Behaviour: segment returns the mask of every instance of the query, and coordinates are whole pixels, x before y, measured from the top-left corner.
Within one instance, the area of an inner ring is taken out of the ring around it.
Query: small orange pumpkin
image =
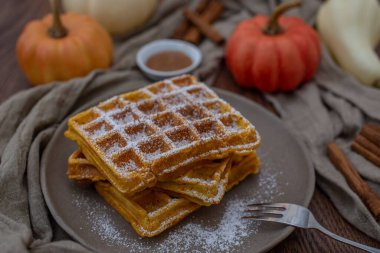
[[[32,21],[26,25],[17,42],[16,48],[18,61],[23,71],[31,83],[36,85],[58,80],[59,81],[67,80],[76,77],[83,76],[95,69],[102,68],[106,68],[111,65],[113,52],[112,45],[112,41],[109,35],[102,26],[90,17],[74,13],[68,13],[60,16],[57,6],[56,0],[52,1],[52,14],[47,15],[41,20]]]

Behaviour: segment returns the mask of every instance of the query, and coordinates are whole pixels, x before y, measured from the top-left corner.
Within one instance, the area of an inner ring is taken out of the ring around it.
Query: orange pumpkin
[[[41,20],[32,21],[26,25],[18,40],[16,48],[18,61],[23,71],[31,83],[36,85],[46,83],[57,80],[61,81],[85,75],[95,69],[102,68],[106,68],[111,65],[113,52],[112,47],[112,41],[109,35],[102,26],[90,17],[74,13],[68,13],[60,16],[57,8],[56,1],[52,1],[52,6],[53,14],[47,15]]]
[[[303,82],[309,80],[314,76],[320,61],[320,43],[319,38],[315,30],[298,17],[285,17],[280,15],[290,8],[300,5],[301,1],[297,0],[290,2],[285,2],[277,8],[271,17],[259,15],[251,19],[243,21],[238,25],[228,42],[226,52],[226,61],[229,68],[238,84],[244,87],[253,87],[265,92],[286,91],[290,91],[295,89]]]

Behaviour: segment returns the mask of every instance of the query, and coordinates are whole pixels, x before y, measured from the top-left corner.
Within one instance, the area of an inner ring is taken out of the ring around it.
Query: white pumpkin
[[[322,39],[325,43],[341,67],[346,71],[354,76],[364,84],[380,86],[380,60],[374,49],[380,41],[380,6],[377,0],[330,0],[325,2],[320,8],[317,18],[317,27]]]
[[[63,0],[62,3],[66,11],[70,11],[77,12],[89,15],[96,19],[100,23],[112,34],[117,35],[123,35],[129,32],[132,32],[143,25],[151,15],[155,9],[157,4],[157,0]]]

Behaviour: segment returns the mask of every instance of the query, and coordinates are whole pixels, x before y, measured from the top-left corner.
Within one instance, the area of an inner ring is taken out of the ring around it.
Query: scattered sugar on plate
[[[84,218],[90,223],[91,233],[98,234],[100,240],[114,249],[119,248],[125,249],[129,252],[175,252],[179,251],[204,252],[233,252],[239,250],[239,246],[243,246],[248,237],[254,237],[260,230],[261,222],[250,220],[240,219],[248,203],[270,202],[279,196],[283,195],[283,190],[277,185],[277,180],[281,173],[277,170],[273,169],[267,164],[259,174],[254,176],[241,184],[255,182],[255,187],[249,192],[248,185],[238,185],[245,187],[242,189],[233,189],[227,193],[219,206],[204,207],[190,215],[173,228],[154,238],[142,238],[138,237],[129,225],[124,225],[116,224],[115,214],[118,215],[116,211],[99,201],[95,203],[85,196],[80,197],[73,200],[75,205],[79,207],[80,211],[84,213]],[[223,215],[211,215],[217,211]],[[214,210],[204,210],[202,209],[213,208]],[[206,214],[201,214],[196,212],[206,212]],[[241,190],[244,191],[242,195]]]

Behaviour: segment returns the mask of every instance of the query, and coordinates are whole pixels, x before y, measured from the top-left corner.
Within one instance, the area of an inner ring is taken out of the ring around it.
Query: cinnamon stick
[[[380,133],[380,126],[376,124],[372,123],[367,123],[366,126],[374,131],[378,133]]]
[[[362,135],[372,142],[377,145],[380,145],[380,131],[375,130],[378,128],[376,125],[372,124],[365,124],[360,133]]]
[[[222,13],[224,9],[224,7],[220,1],[216,0],[212,0],[208,5],[206,9],[200,16],[201,19],[206,23],[210,24],[214,22],[215,20],[219,18]],[[200,30],[196,27],[190,27],[183,38],[185,40],[192,43],[197,44],[201,41],[202,35]]]
[[[380,167],[380,147],[376,145],[365,137],[363,135],[359,134],[355,139],[351,146],[352,149],[364,157],[368,160],[375,164],[375,165]]]
[[[216,30],[208,23],[197,14],[189,9],[185,9],[184,12],[185,17],[187,17],[201,32],[211,40],[218,44],[223,42],[225,40],[224,39],[217,30]]]
[[[185,35],[187,32],[192,26],[191,22],[190,22],[186,19],[184,19],[177,27],[175,31],[174,32],[172,37],[176,39],[182,39]],[[202,14],[206,9],[210,2],[210,0],[200,0],[195,8],[195,12],[199,14]]]
[[[328,155],[331,161],[335,166],[343,175],[351,188],[360,198],[374,216],[376,220],[380,219],[380,198],[376,194],[361,177],[353,166],[338,146],[334,143],[328,145],[327,149],[328,151]]]

